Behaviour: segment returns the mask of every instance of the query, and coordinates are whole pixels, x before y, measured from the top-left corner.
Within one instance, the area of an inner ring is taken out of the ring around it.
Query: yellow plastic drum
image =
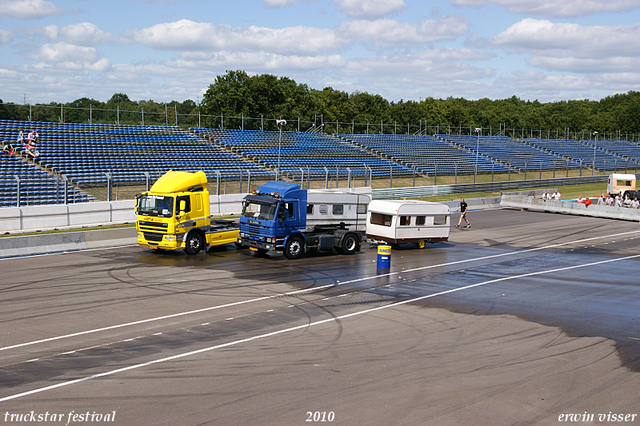
[[[379,245],[378,249],[377,268],[381,268],[386,269],[390,268],[391,246],[387,245]]]

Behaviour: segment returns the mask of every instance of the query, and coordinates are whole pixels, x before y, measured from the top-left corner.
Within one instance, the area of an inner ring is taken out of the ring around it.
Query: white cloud
[[[452,40],[468,31],[470,25],[468,21],[455,15],[449,15],[437,20],[426,20],[416,24],[401,23],[393,20],[355,21],[345,22],[338,27],[337,31],[341,38],[357,41],[369,42],[376,46],[389,47],[408,44],[414,44],[418,45],[437,41]]]
[[[528,18],[516,23],[500,34],[493,38],[494,46],[501,47],[511,51],[532,54],[531,65],[551,70],[558,70],[585,73],[601,72],[616,69],[623,71],[637,68],[640,63],[637,53],[637,41],[640,37],[640,25],[608,27],[602,26],[581,26],[577,24],[555,23],[545,20],[537,20]]]
[[[159,50],[200,51],[224,51],[228,50],[251,51],[266,51],[282,54],[296,54],[313,55],[321,53],[333,52],[343,47],[344,43],[330,30],[299,26],[280,29],[252,26],[244,28],[234,28],[224,25],[216,25],[208,23],[201,23],[183,19],[175,22],[159,24],[136,32],[133,37],[136,42]]]
[[[0,29],[0,44],[7,44],[11,43],[14,38],[14,34],[12,32],[5,30]]]
[[[96,61],[99,55],[95,48],[72,45],[63,42],[59,42],[54,44],[45,44],[41,46],[37,53],[30,55],[30,59],[38,60],[46,62],[61,62],[82,60],[83,61]]]
[[[133,41],[158,50],[204,52],[216,51],[265,52],[282,55],[294,55],[306,57],[324,54],[335,54],[346,48],[352,43],[360,41],[379,47],[389,48],[398,46],[419,45],[436,41],[452,40],[468,31],[470,25],[468,21],[455,15],[448,15],[435,20],[426,20],[416,24],[401,23],[393,20],[357,21],[346,22],[333,29],[325,29],[299,26],[276,29],[254,26],[239,28],[185,20],[160,24],[137,31],[133,35]]]
[[[337,5],[339,10],[351,17],[355,18],[370,19],[377,19],[403,9],[408,5],[402,0],[334,0]]]
[[[82,46],[93,46],[101,44],[108,44],[112,43],[123,42],[124,40],[100,29],[94,24],[87,22],[77,24],[73,24],[61,27],[56,25],[49,25],[42,28],[43,34],[51,40],[58,40],[63,39],[72,44]]]
[[[65,13],[65,10],[48,1],[40,0],[2,0],[0,3],[0,16],[5,16],[14,17],[22,19],[27,19],[40,18]]]
[[[105,71],[111,68],[111,62],[105,58],[93,47],[78,46],[62,42],[52,44],[44,44],[34,54],[28,55],[29,59],[42,62],[29,66],[24,69],[32,69],[44,72],[49,71]]]
[[[544,16],[549,17],[575,17],[610,12],[620,12],[640,8],[640,3],[636,0],[525,0],[450,0],[452,4],[479,7],[483,6],[488,3],[492,3],[503,7],[512,12],[528,15]]]
[[[264,0],[265,5],[272,8],[284,6],[300,2],[305,0]]]

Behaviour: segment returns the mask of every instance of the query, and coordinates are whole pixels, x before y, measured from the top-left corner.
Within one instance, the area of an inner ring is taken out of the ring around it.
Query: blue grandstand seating
[[[547,170],[566,165],[572,168],[579,167],[579,163],[572,159],[564,157],[558,154],[547,151],[541,148],[513,138],[505,136],[490,136],[454,135],[440,134],[439,137],[475,151],[477,148],[482,153],[489,157],[522,171],[526,169],[542,169]]]
[[[406,176],[414,173],[411,169],[392,159],[382,157],[352,143],[327,134],[290,131],[274,131],[219,129],[208,128],[193,128],[194,132],[208,138],[225,147],[272,168],[278,167],[278,155],[280,151],[280,169],[282,173],[291,177],[299,176],[301,167],[313,177],[326,177],[325,166],[331,174],[338,173],[342,178],[348,174],[347,168],[351,169],[353,175],[365,176],[366,170],[365,165],[370,168],[372,177],[389,176],[391,172],[395,176]]]
[[[60,203],[64,197],[62,175],[72,182],[70,197],[72,203],[92,200],[73,186],[104,185],[107,180],[106,173],[110,173],[115,184],[144,183],[146,171],[155,179],[169,170],[204,171],[211,182],[219,175],[225,180],[236,180],[248,170],[253,178],[272,178],[279,160],[281,173],[291,178],[299,178],[301,170],[315,178],[325,178],[325,167],[333,178],[337,172],[341,179],[351,170],[353,176],[387,177],[391,173],[395,176],[411,176],[414,172],[432,174],[473,173],[477,164],[477,172],[545,169],[570,167],[591,166],[595,144],[597,170],[636,166],[640,155],[640,144],[624,141],[586,141],[538,139],[519,140],[508,137],[440,134],[432,136],[414,135],[327,134],[289,131],[263,131],[208,128],[193,128],[187,131],[171,126],[156,126],[36,122],[26,121],[0,120],[0,138],[14,142],[20,129],[25,133],[35,129],[41,137],[37,147],[41,154],[36,163],[21,157],[23,148],[18,146],[18,155],[11,156],[3,153],[0,162],[0,206],[16,206],[16,175],[21,180],[21,205]]]
[[[16,155],[9,155],[3,152],[0,156],[0,207],[17,207],[17,176],[20,181],[20,205],[23,206],[60,203],[64,202],[64,183],[60,180],[31,163]],[[72,203],[90,201],[94,199],[72,187],[68,191],[68,201]]]
[[[15,140],[20,129],[26,134],[31,130],[36,130],[41,138],[37,147],[40,153],[37,162],[52,175],[64,175],[73,183],[81,186],[104,185],[107,181],[106,173],[110,173],[115,184],[125,184],[145,181],[144,171],[156,178],[169,170],[197,171],[204,170],[210,180],[215,180],[218,172],[225,178],[239,179],[240,174],[249,170],[254,177],[262,177],[273,176],[272,172],[238,155],[231,153],[177,127],[62,123],[54,123],[0,120],[0,135],[3,140]]]
[[[508,166],[487,157],[482,153],[476,156],[475,151],[455,145],[439,137],[423,135],[379,134],[339,134],[340,137],[361,145],[372,151],[397,160],[410,167],[427,174],[442,173],[450,174],[459,173],[474,173],[477,159],[477,173],[508,171]]]
[[[594,145],[588,143],[588,142],[569,139],[526,139],[528,143],[572,160],[577,163],[581,162],[585,166],[592,167],[594,160]],[[613,169],[616,164],[624,165],[626,160],[623,156],[604,148],[607,141],[599,141],[595,150],[595,160],[596,170]]]

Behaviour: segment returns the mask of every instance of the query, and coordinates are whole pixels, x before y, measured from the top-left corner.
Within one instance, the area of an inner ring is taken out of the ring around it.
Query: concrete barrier
[[[98,230],[66,232],[37,235],[9,237],[4,237],[0,238],[0,258],[23,256],[29,255],[51,253],[110,247],[124,245],[137,244],[137,231],[133,228],[122,228]]]
[[[543,201],[542,199],[528,196],[504,194],[501,198],[500,205],[506,208],[514,208],[557,213],[613,219],[633,221],[640,221],[640,209],[632,209],[621,207],[607,206],[597,205],[593,204],[589,206],[579,203],[567,201]]]

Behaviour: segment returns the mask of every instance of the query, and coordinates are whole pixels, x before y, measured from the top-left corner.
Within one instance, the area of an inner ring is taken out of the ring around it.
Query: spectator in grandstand
[[[463,219],[467,224],[466,228],[470,228],[470,222],[467,220],[466,215],[468,208],[468,206],[464,199],[461,199],[460,206],[456,211],[460,211],[461,212],[460,217],[458,223],[455,225],[458,229]]]
[[[558,191],[557,188],[552,196],[552,199],[555,201],[561,201],[561,195]]]
[[[35,146],[35,142],[37,138],[37,133],[33,132],[31,132],[27,138],[27,141],[25,145],[25,151],[26,153],[34,158],[39,156],[39,152],[36,150]],[[35,135],[32,139],[32,133],[35,133]]]
[[[29,141],[35,142],[38,141],[39,137],[38,133],[34,130],[33,130],[28,134],[27,139]]]
[[[13,155],[14,151],[14,147],[10,143],[8,140],[4,140],[2,144],[3,144],[3,151],[10,155]]]
[[[23,133],[24,132],[20,131],[19,132],[16,143],[18,145],[22,145],[23,143],[24,138],[23,137]]]
[[[640,202],[639,202],[637,197],[634,197],[634,200],[630,203],[629,207],[634,209],[638,209],[640,205]]]

